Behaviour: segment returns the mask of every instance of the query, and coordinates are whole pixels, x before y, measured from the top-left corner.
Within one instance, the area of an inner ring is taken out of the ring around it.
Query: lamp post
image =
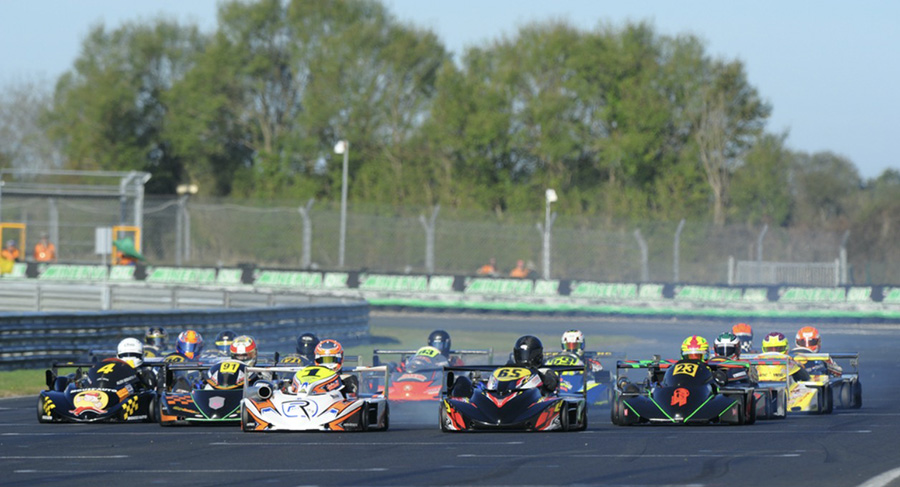
[[[346,139],[337,142],[334,148],[334,152],[339,155],[343,154],[342,186],[341,201],[340,231],[339,246],[339,257],[338,264],[339,268],[344,268],[346,233],[347,189],[348,169],[349,143]]]
[[[178,204],[179,210],[176,216],[176,265],[180,266],[190,260],[190,218],[187,209],[187,202],[190,196],[196,194],[200,188],[195,184],[181,184],[176,187],[176,192],[179,196]]]
[[[552,224],[556,217],[556,214],[551,215],[551,203],[557,202],[558,198],[556,191],[553,189],[547,189],[545,193],[545,199],[546,203],[545,208],[545,216],[543,250],[543,279],[550,279],[550,248],[551,244],[550,239],[550,235]]]

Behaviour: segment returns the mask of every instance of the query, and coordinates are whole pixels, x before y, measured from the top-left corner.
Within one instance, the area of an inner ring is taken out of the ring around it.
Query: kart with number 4
[[[157,393],[152,384],[145,384],[139,375],[139,369],[152,370],[153,365],[141,365],[137,369],[128,363],[117,358],[109,358],[98,362],[82,362],[54,363],[50,370],[46,370],[46,382],[48,389],[40,393],[37,402],[37,418],[40,423],[59,422],[113,422],[156,421]],[[59,369],[76,369],[74,373],[60,376]]]

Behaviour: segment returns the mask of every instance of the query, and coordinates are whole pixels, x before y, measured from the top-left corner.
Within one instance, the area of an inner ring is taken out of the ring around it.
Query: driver
[[[144,367],[139,367],[143,364],[144,354],[144,347],[140,340],[133,338],[125,338],[118,343],[117,350],[117,358],[127,363],[131,366],[136,369],[136,375],[145,387],[152,388],[156,383],[153,372]]]
[[[815,327],[809,326],[800,328],[797,333],[795,339],[796,347],[791,350],[791,354],[800,353],[819,353],[821,349],[821,340],[819,332]],[[827,360],[806,361],[805,366],[807,370],[811,375],[823,375],[828,374],[838,376],[842,376],[842,367],[829,357]]]
[[[339,375],[344,386],[342,390],[347,398],[348,395],[356,395],[358,390],[358,378],[352,374],[342,374],[343,349],[341,345],[337,340],[331,339],[326,339],[319,342],[315,349],[315,356],[314,360],[316,365],[328,368],[334,371]]]
[[[176,343],[175,351],[167,355],[165,359],[168,362],[198,361],[203,348],[203,339],[201,334],[193,330],[186,330],[178,335]]]
[[[540,378],[542,383],[541,388],[544,395],[555,393],[559,385],[559,379],[554,371],[547,369],[542,370],[538,368],[543,364],[543,348],[542,343],[537,337],[530,335],[526,335],[521,337],[515,342],[512,353],[510,365],[527,368],[533,373],[537,374]]]
[[[761,359],[782,359],[788,361],[788,368],[790,376],[796,381],[806,381],[810,380],[810,375],[805,368],[792,359],[787,353],[788,349],[788,340],[781,332],[771,332],[762,340],[762,353],[757,357]],[[776,373],[772,366],[764,365],[758,366],[761,381],[772,380],[768,378]]]
[[[310,365],[315,359],[315,350],[319,343],[320,342],[318,338],[315,334],[307,332],[302,334],[297,338],[296,353],[301,357],[306,359]]]
[[[583,365],[587,363],[592,373],[596,373],[602,371],[603,367],[600,361],[593,357],[585,358],[585,354],[584,350],[586,342],[582,331],[576,329],[572,329],[563,333],[561,337],[561,344],[562,350],[577,357],[578,361],[577,365]]]
[[[682,361],[702,362],[704,363],[707,361],[709,352],[709,345],[706,339],[697,335],[688,336],[682,343],[681,348]]]
[[[725,332],[717,336],[714,342],[714,356],[707,362],[710,364],[721,364],[733,361],[739,360],[741,351],[741,343],[740,339],[730,332]],[[745,365],[735,364],[719,368],[718,370],[724,370],[727,378],[727,382],[736,383],[755,383],[757,379],[756,374],[756,369]]]
[[[164,328],[160,327],[150,327],[146,332],[144,338],[144,353],[147,358],[162,356],[167,346],[167,340],[168,336]]]
[[[219,333],[216,337],[215,342],[215,346],[217,350],[217,355],[222,356],[228,356],[230,353],[230,347],[236,336],[235,332],[228,330],[224,330]]]
[[[437,349],[444,358],[449,362],[451,366],[460,366],[464,364],[459,357],[451,357],[451,337],[447,331],[439,329],[439,330],[435,330],[430,333],[427,340],[427,346]]]

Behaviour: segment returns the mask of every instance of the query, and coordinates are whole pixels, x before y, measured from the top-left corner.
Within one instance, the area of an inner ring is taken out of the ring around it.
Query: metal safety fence
[[[845,247],[847,235],[837,231],[793,228],[755,228],[744,225],[715,226],[707,222],[611,222],[603,218],[559,216],[550,226],[549,276],[543,276],[544,215],[537,213],[485,213],[438,208],[377,208],[351,204],[348,214],[344,268],[339,268],[340,209],[336,204],[275,202],[253,203],[182,196],[169,198],[147,197],[143,209],[143,253],[149,265],[234,266],[249,262],[261,267],[360,270],[401,273],[472,275],[491,258],[497,258],[498,274],[505,276],[521,259],[532,276],[605,282],[675,282],[715,284],[728,282],[731,258],[741,261],[820,263],[831,265]],[[45,230],[58,237],[59,261],[75,263],[97,263],[103,258],[95,253],[94,228],[129,223],[130,214],[117,201],[66,198],[58,200],[5,195],[0,221],[26,222],[31,243]],[[873,267],[860,263],[855,270],[852,253],[839,283],[892,283],[900,273],[882,262]]]

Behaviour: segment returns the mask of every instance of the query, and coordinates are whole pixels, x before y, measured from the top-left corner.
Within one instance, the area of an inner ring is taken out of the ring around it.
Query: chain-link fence
[[[777,262],[836,262],[845,239],[839,232],[778,228],[752,228],[742,224],[719,227],[706,222],[685,222],[679,232],[679,222],[617,223],[598,218],[560,216],[551,227],[551,278],[617,282],[675,282],[696,283],[727,283],[729,259]],[[442,208],[434,222],[433,270],[428,268],[426,229],[435,208],[370,208],[351,204],[347,217],[345,268],[387,272],[470,274],[494,256],[503,276],[521,259],[526,261],[540,277],[543,239],[538,223],[544,224],[544,214],[534,213],[498,214],[456,211]],[[304,227],[300,203],[251,203],[180,197],[171,198],[148,197],[144,203],[142,250],[150,265],[232,266],[248,262],[263,267],[298,268],[303,266]],[[3,198],[1,221],[26,223],[29,243],[45,230],[57,239],[60,262],[98,263],[100,257],[94,253],[94,228],[130,223],[130,209],[117,200],[7,197]],[[314,203],[309,210],[310,268],[337,269],[339,260],[340,212],[338,205]],[[876,284],[896,282],[897,264],[878,263],[879,276],[869,272],[852,272],[855,263],[861,270],[869,267],[866,262],[854,263],[851,253],[849,281]]]

